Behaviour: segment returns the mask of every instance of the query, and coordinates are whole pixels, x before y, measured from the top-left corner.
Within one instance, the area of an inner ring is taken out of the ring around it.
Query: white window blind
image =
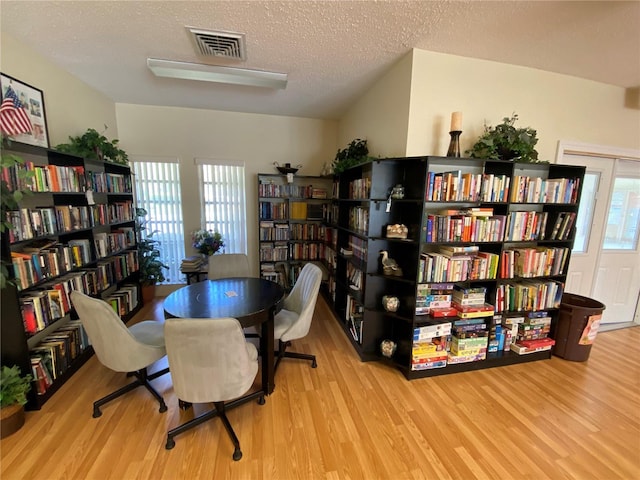
[[[145,220],[148,220],[146,233],[155,232],[153,238],[160,241],[161,260],[170,268],[165,273],[166,280],[163,284],[183,282],[183,277],[180,271],[180,264],[185,255],[184,238],[179,171],[179,165],[177,159],[142,158],[131,162],[134,175],[134,181],[137,207],[144,208],[148,213]]]
[[[217,163],[213,160],[195,159],[198,166],[202,203],[202,227],[206,230],[218,231],[222,235],[225,245],[224,249],[225,253],[247,253],[246,222],[245,177],[244,164],[222,163]]]

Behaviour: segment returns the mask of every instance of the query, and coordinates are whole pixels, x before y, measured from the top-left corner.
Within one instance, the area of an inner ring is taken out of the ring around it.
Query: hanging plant
[[[119,139],[109,140],[105,136],[94,129],[90,128],[81,136],[73,137],[69,136],[70,143],[60,144],[55,147],[57,151],[77,155],[89,159],[106,160],[125,165],[128,164],[128,154],[118,146]]]
[[[484,125],[484,133],[467,153],[470,157],[497,160],[505,160],[530,163],[538,163],[538,153],[535,147],[538,141],[536,130],[530,127],[522,128],[516,128],[514,125],[518,118],[517,114],[513,113],[511,117],[504,117],[502,123],[493,127]]]

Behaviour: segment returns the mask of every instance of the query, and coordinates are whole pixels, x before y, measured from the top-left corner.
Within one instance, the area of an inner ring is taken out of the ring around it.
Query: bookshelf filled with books
[[[363,360],[381,360],[395,365],[410,379],[549,358],[573,242],[584,168],[554,164],[531,164],[449,157],[412,157],[378,160],[349,169],[340,175],[335,310],[336,315]],[[393,198],[397,185],[404,187],[402,198]],[[407,238],[393,238],[404,231]]]
[[[7,211],[7,219],[12,225],[3,235],[2,259],[9,268],[11,284],[2,290],[2,364],[17,364],[25,371],[30,371],[36,380],[27,407],[38,410],[51,396],[93,353],[70,300],[70,291],[76,290],[105,299],[126,322],[142,305],[137,277],[138,261],[136,246],[135,213],[129,166],[94,160],[89,160],[48,149],[13,143],[4,147],[4,154],[13,153],[25,160],[23,164],[2,170],[3,180],[12,191],[17,187],[31,192],[22,198],[17,209]]]
[[[290,176],[278,174],[258,174],[259,250],[260,273],[262,277],[278,282],[288,289],[292,287],[305,263],[313,262],[324,267],[326,257],[330,256],[331,238],[330,228],[325,221],[331,194],[331,178],[312,176]],[[325,285],[328,278],[325,274]]]

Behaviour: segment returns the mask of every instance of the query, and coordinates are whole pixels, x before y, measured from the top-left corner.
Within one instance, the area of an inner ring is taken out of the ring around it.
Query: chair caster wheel
[[[317,368],[317,363],[315,359],[312,362],[311,367],[313,368]]]
[[[235,461],[239,461],[242,457],[242,453],[240,449],[238,448],[237,447],[234,451],[233,456],[233,460]]]
[[[97,418],[101,416],[102,414],[101,410],[99,408],[95,407],[94,406],[93,417],[93,418]]]
[[[261,395],[259,398],[258,402],[256,402],[260,405],[264,405],[265,403],[265,399],[264,395]]]
[[[162,413],[163,413],[167,411],[167,407],[165,403],[163,403],[160,405],[159,412]]]
[[[179,401],[179,407],[181,410],[185,410],[189,409],[192,405],[191,403],[180,400]]]
[[[173,448],[175,446],[175,442],[172,437],[168,437],[165,447],[165,449],[169,450]]]

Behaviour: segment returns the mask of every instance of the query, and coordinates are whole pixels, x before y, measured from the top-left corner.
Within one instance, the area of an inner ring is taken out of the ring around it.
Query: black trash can
[[[555,337],[556,342],[553,349],[553,354],[571,361],[586,361],[589,356],[592,344],[595,339],[605,305],[598,301],[582,296],[565,292],[562,297]]]

